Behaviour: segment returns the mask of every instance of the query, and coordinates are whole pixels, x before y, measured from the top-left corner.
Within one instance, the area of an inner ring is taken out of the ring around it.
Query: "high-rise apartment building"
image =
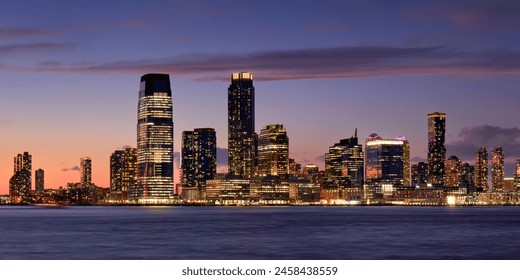
[[[137,194],[131,192],[136,190],[137,176],[137,149],[128,147],[123,150],[117,150],[110,156],[110,192],[115,199],[125,201],[129,199],[129,197],[135,198]]]
[[[515,187],[518,189],[516,190],[520,190],[520,159],[518,159],[517,158],[515,168],[514,181]]]
[[[229,175],[236,176],[245,179],[250,179],[253,177],[257,158],[257,136],[255,132],[255,90],[253,86],[253,77],[251,73],[242,72],[231,74],[231,83],[228,89],[228,155]]]
[[[80,159],[80,182],[83,188],[90,188],[92,185],[92,162],[90,157],[85,157]]]
[[[37,169],[35,172],[35,190],[38,192],[43,192],[44,190],[44,170],[40,169]]]
[[[444,113],[435,112],[427,115],[428,121],[428,164],[429,170],[428,174],[429,178],[428,182],[435,187],[439,187],[444,186],[445,176],[445,159],[446,155],[445,142],[446,120],[446,114]]]
[[[475,186],[475,166],[471,165],[468,163],[463,163],[461,167],[461,171],[459,185],[461,187],[465,187],[469,190],[473,190]]]
[[[478,189],[478,191],[482,191],[487,192],[489,187],[488,186],[488,153],[486,148],[482,146],[476,154],[475,161],[475,185]]]
[[[492,191],[495,192],[503,192],[504,188],[504,155],[502,147],[495,147],[492,153],[491,161],[492,167]]]
[[[451,156],[446,160],[445,167],[446,173],[445,180],[445,185],[451,187],[455,187],[459,186],[461,173],[462,171],[462,163],[457,156]]]
[[[137,185],[136,194],[138,202],[143,203],[170,203],[174,192],[174,184],[173,135],[173,111],[172,96],[169,75],[165,74],[147,74],[141,77],[138,107],[137,142]]]
[[[31,176],[32,168],[32,157],[27,151],[22,154],[18,154],[14,159],[14,172],[13,176],[9,179],[9,192],[11,203],[23,203],[30,202],[31,198],[32,174]]]
[[[258,170],[257,172],[259,176],[283,176],[289,174],[289,139],[286,130],[282,124],[271,124],[263,127],[260,133],[258,143]]]
[[[181,183],[183,188],[192,187],[197,187],[199,191],[205,190],[207,180],[215,179],[216,173],[216,165],[217,157],[216,153],[217,149],[216,142],[216,131],[212,128],[197,128],[192,131],[184,131],[182,135],[182,181]]]

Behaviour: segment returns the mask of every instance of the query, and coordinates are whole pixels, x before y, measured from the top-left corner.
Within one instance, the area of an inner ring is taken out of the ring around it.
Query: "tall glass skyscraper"
[[[217,158],[216,151],[216,131],[212,128],[197,128],[193,131],[183,131],[182,137],[182,187],[196,187],[201,191],[205,190],[206,186],[206,180],[215,179],[216,173],[216,162]]]
[[[228,156],[229,174],[233,176],[237,176],[244,179],[251,179],[254,174],[254,170],[256,165],[257,149],[257,136],[255,132],[255,114],[254,110],[255,106],[255,91],[253,85],[253,77],[251,73],[242,72],[231,74],[231,83],[228,89]]]
[[[135,190],[136,179],[137,175],[137,149],[128,147],[123,150],[117,150],[110,156],[110,193],[112,194],[112,198],[124,201],[128,200],[130,190]]]
[[[14,175],[10,178],[9,183],[9,192],[11,203],[25,203],[31,201],[31,194],[32,178],[31,174],[32,164],[32,157],[27,151],[22,154],[18,154],[14,159]]]
[[[173,182],[174,178],[173,143],[173,110],[172,97],[169,74],[147,74],[141,77],[138,107],[137,142],[137,182],[136,199],[141,203],[170,203],[174,190]]]
[[[38,192],[43,192],[44,190],[44,170],[40,169],[37,169],[35,172],[35,190]]]
[[[80,182],[83,188],[90,188],[92,184],[92,162],[90,157],[85,157],[80,159]]]
[[[486,148],[482,146],[476,154],[475,161],[475,187],[476,185],[478,191],[482,191],[487,192],[489,188],[488,183],[488,153]]]
[[[445,143],[446,121],[446,114],[444,113],[435,112],[427,115],[428,121],[428,166],[429,170],[428,175],[428,183],[435,187],[440,187],[444,186],[445,176],[445,164],[446,154]]]

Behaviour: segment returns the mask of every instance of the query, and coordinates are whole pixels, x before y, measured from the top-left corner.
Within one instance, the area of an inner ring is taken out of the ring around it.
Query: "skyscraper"
[[[125,201],[129,199],[129,196],[135,199],[136,194],[131,191],[135,192],[137,179],[137,149],[128,147],[123,150],[117,150],[110,156],[110,192],[112,199]]]
[[[195,186],[196,164],[196,159],[195,161],[196,153],[196,146],[194,136],[194,131],[183,131],[182,134],[181,160],[181,165],[182,173],[181,184],[183,188],[193,187]]]
[[[282,124],[271,124],[263,127],[260,133],[258,143],[258,176],[266,176],[270,175],[275,176],[283,176],[289,174],[289,139],[286,130]]]
[[[14,159],[14,172],[13,176],[9,179],[9,192],[11,203],[25,203],[31,201],[32,171],[32,157],[27,151],[22,154],[18,154]]]
[[[489,187],[488,186],[488,153],[486,148],[485,147],[481,147],[479,151],[476,153],[475,162],[475,185],[478,189],[478,191],[482,191],[487,192]]]
[[[228,89],[228,155],[229,175],[236,176],[246,179],[251,179],[254,174],[257,154],[257,136],[255,132],[255,97],[253,83],[253,77],[251,73],[242,72],[231,74],[231,83]]]
[[[329,148],[329,152],[325,156],[325,174],[328,179],[335,177],[339,178],[342,177],[346,178],[349,187],[362,188],[364,180],[364,155],[362,145],[359,144],[357,134],[357,128],[354,134],[355,135],[347,139],[342,139]],[[334,182],[342,182],[337,180]]]
[[[514,179],[514,183],[518,191],[519,189],[520,191],[520,159],[517,159],[516,161],[515,170]]]
[[[80,182],[83,188],[90,188],[92,184],[92,162],[90,157],[85,157],[80,159]]]
[[[492,159],[491,157],[492,165],[492,191],[495,192],[503,192],[504,188],[504,155],[502,147],[495,147],[492,153]]]
[[[173,196],[174,190],[173,182],[174,178],[173,143],[173,111],[172,96],[169,75],[165,74],[147,74],[141,77],[138,107],[137,142],[137,188],[136,192],[137,198],[140,203],[170,203]]]
[[[409,151],[404,151],[410,147],[405,144],[406,140],[399,138],[394,140],[388,139],[382,139],[378,134],[373,134],[368,137],[365,143],[366,147],[365,152],[366,157],[365,162],[365,178],[366,184],[374,186],[375,185],[389,184],[394,185],[404,185],[405,177],[405,166],[409,160],[405,156],[407,153],[409,156]]]
[[[468,163],[463,163],[461,167],[461,171],[459,185],[461,187],[466,187],[468,191],[468,193],[470,192],[474,192],[475,182],[475,166],[473,166]]]
[[[428,174],[429,178],[429,183],[436,187],[444,186],[445,174],[445,156],[446,158],[445,139],[446,115],[445,113],[434,112],[427,115],[428,119],[428,164],[429,170]]]
[[[44,190],[44,170],[40,169],[37,169],[35,172],[35,190],[38,192],[43,192]]]
[[[446,186],[455,187],[459,186],[461,173],[462,169],[462,163],[457,156],[451,156],[446,160],[445,169],[446,169],[445,184]]]

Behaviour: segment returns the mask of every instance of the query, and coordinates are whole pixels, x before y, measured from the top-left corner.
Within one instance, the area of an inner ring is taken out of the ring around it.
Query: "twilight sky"
[[[260,1],[96,1],[50,1],[20,0],[1,2],[0,11],[0,193],[8,193],[8,181],[13,171],[13,156],[26,150],[33,155],[33,169],[45,169],[46,188],[56,188],[79,180],[79,157],[90,156],[93,161],[93,182],[102,187],[109,187],[109,157],[114,150],[127,145],[136,147],[136,114],[140,75],[151,72],[169,73],[172,79],[175,131],[175,150],[179,152],[181,131],[200,127],[216,128],[219,148],[227,148],[227,90],[231,72],[248,71],[253,72],[256,91],[256,130],[267,124],[284,123],[290,139],[290,156],[302,163],[316,163],[323,167],[323,155],[333,143],[351,136],[357,127],[361,139],[374,132],[387,139],[405,135],[411,142],[412,161],[425,160],[427,151],[427,113],[438,111],[447,113],[447,156],[454,155],[473,164],[474,154],[479,147],[503,146],[506,157],[506,176],[513,176],[512,162],[520,156],[520,35],[520,1],[513,1]],[[220,171],[226,167],[225,150],[220,150]]]

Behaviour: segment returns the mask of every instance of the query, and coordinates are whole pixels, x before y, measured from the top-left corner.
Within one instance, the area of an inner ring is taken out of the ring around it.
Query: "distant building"
[[[282,124],[271,124],[263,127],[260,133],[258,143],[258,176],[286,176],[289,172],[289,139],[286,130]]]
[[[319,167],[315,164],[306,164],[304,168],[303,169],[303,178],[313,183],[319,182],[318,181]]]
[[[460,179],[459,183],[459,187],[465,187],[470,193],[474,192],[475,184],[475,166],[473,166],[468,163],[463,163],[461,166],[461,171],[459,179]]]
[[[228,164],[229,166],[228,171],[231,176],[238,177],[245,179],[250,179],[253,177],[257,158],[257,145],[258,137],[255,131],[255,90],[253,86],[253,77],[251,73],[245,72],[233,73],[231,76],[231,83],[228,89]]]
[[[80,184],[81,182],[83,188],[90,188],[92,184],[92,162],[90,157],[85,157],[80,159]]]
[[[492,191],[495,192],[503,192],[504,190],[504,155],[502,147],[495,147],[492,153],[491,161],[492,167]]]
[[[198,128],[193,131],[183,131],[182,152],[182,185],[183,189],[192,187],[196,187],[201,194],[204,191],[206,186],[206,181],[215,178],[216,174],[217,149],[216,144],[216,131],[212,128]]]
[[[381,198],[384,193],[391,193],[391,189],[400,186],[404,186],[405,178],[405,166],[409,164],[409,151],[406,151],[409,147],[404,138],[398,138],[394,140],[388,139],[382,139],[378,134],[371,134],[365,141],[365,190],[367,199],[377,198]]]
[[[412,171],[411,170],[412,175],[411,184],[415,187],[419,187],[423,188],[427,187],[428,181],[428,163],[422,162],[418,162],[417,164],[413,164],[411,167]]]
[[[22,154],[18,154],[14,159],[14,175],[10,178],[9,183],[9,191],[10,199],[11,203],[15,204],[31,202],[32,198],[31,196],[32,178],[31,172],[32,166],[32,157],[27,151]]]
[[[292,175],[297,176],[295,177],[300,177],[302,172],[302,165],[299,163],[294,160],[296,159],[290,158],[289,159],[289,174]]]
[[[37,169],[35,172],[35,190],[38,192],[43,192],[44,190],[44,170],[40,169]]]
[[[445,167],[446,174],[445,179],[445,185],[451,187],[455,187],[459,186],[461,173],[462,171],[462,163],[457,156],[451,156],[446,160]]]
[[[342,139],[329,148],[329,152],[325,156],[325,177],[326,177],[325,181],[332,182],[337,182],[332,185],[327,184],[324,188],[345,187],[363,188],[364,179],[364,155],[362,145],[358,144],[357,129],[356,130],[353,137],[346,139]],[[336,185],[338,182],[341,185]]]
[[[515,170],[514,179],[514,183],[516,187],[516,189],[520,191],[520,159],[517,159],[516,161]]]
[[[445,143],[446,121],[446,114],[444,113],[435,112],[427,115],[428,121],[428,164],[429,170],[428,174],[429,178],[428,183],[435,187],[440,187],[444,186],[445,174],[445,160],[446,154]]]
[[[112,200],[121,201],[126,201],[131,197],[136,198],[137,193],[130,193],[131,191],[136,189],[137,177],[137,148],[126,148],[123,150],[117,150],[110,156],[110,196]]]
[[[169,204],[173,202],[174,188],[174,148],[173,111],[172,94],[169,75],[165,74],[147,74],[141,77],[138,106],[137,139],[137,187],[135,191],[137,195],[137,202],[144,204]]]
[[[482,191],[487,192],[489,188],[488,183],[488,153],[486,148],[482,146],[476,154],[475,161],[475,186],[477,187],[478,191]]]

